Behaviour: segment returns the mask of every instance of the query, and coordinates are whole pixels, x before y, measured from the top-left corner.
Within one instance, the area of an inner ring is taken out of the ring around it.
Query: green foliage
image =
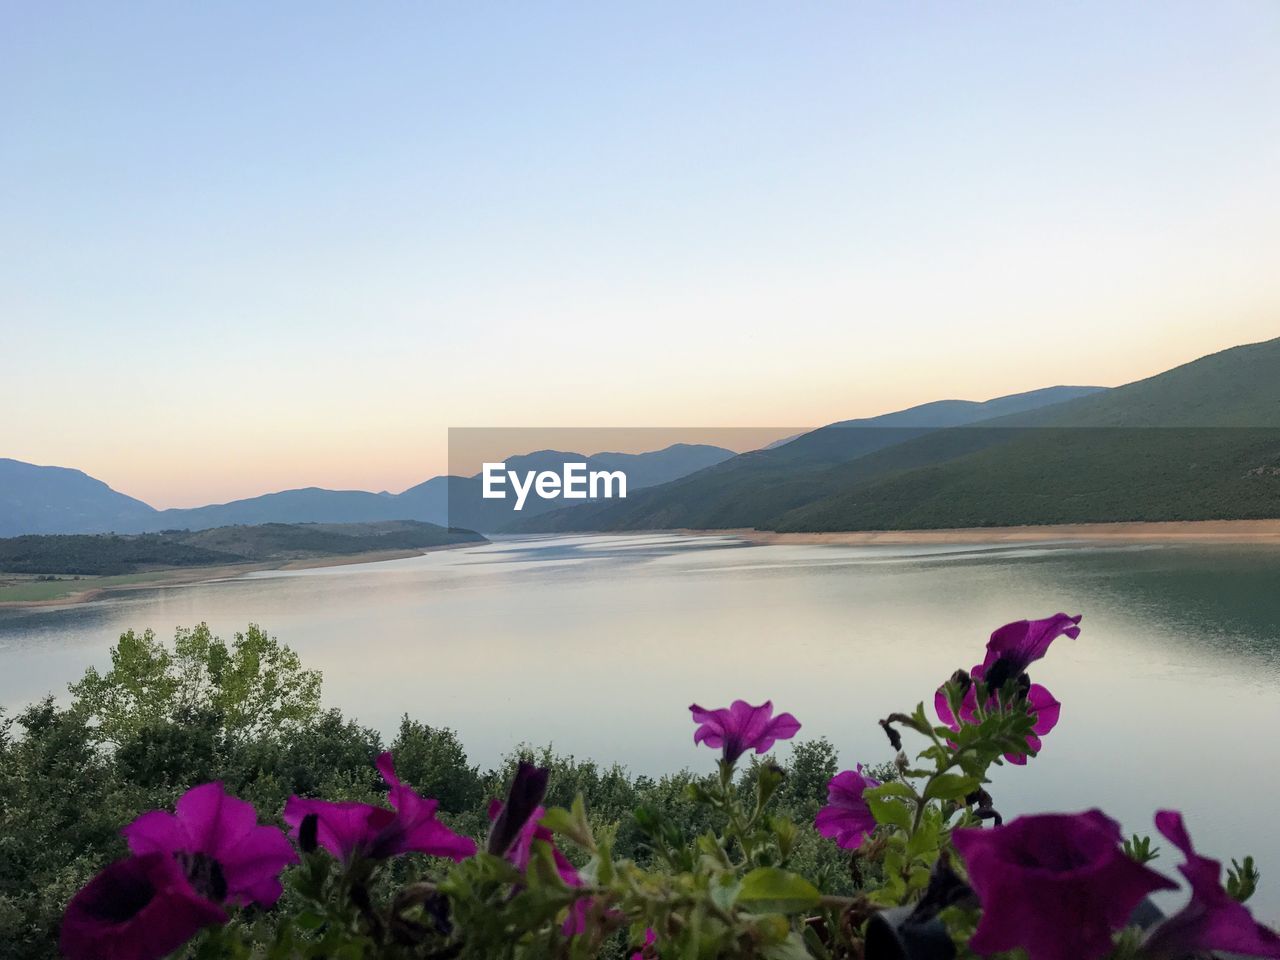
[[[298,655],[255,625],[236,635],[230,646],[213,635],[205,623],[193,628],[178,628],[172,651],[157,640],[149,629],[140,636],[130,630],[111,651],[112,666],[105,675],[90,667],[82,680],[70,686],[78,708],[87,714],[102,739],[118,745],[159,724],[188,723],[202,715],[216,723],[227,737],[271,737],[307,723],[319,710],[320,674],[302,668]]]
[[[58,924],[67,900],[103,866],[126,853],[119,828],[147,809],[166,808],[190,785],[221,779],[230,792],[252,802],[268,818],[280,812],[290,794],[384,803],[386,788],[373,764],[387,746],[377,732],[319,706],[320,676],[302,668],[295,654],[253,625],[226,644],[202,625],[178,631],[172,644],[164,644],[150,632],[124,634],[114,648],[109,669],[87,671],[64,708],[49,698],[12,717],[0,717],[0,958],[46,960],[55,956]],[[487,802],[503,792],[518,759],[527,758],[552,769],[547,805],[564,808],[568,824],[575,824],[575,800],[591,837],[608,839],[613,857],[645,868],[670,869],[650,829],[633,812],[638,808],[652,811],[674,837],[705,835],[715,827],[716,815],[690,798],[693,787],[712,788],[717,779],[682,771],[654,778],[538,750],[521,750],[494,769],[483,770],[470,761],[454,731],[428,726],[405,716],[392,743],[399,775],[423,794],[440,799],[442,818],[457,830],[482,838],[488,830]],[[795,743],[770,805],[770,833],[811,822],[837,761],[831,744],[822,740]],[[795,830],[786,869],[809,878],[824,894],[852,890],[848,856],[807,828]],[[258,930],[242,924],[206,938],[200,949],[203,956],[245,956],[250,941],[279,935],[282,957],[307,930]],[[442,877],[439,867],[419,857],[394,862],[378,890]],[[628,931],[616,930],[600,955],[621,958]],[[301,913],[302,893],[290,887],[280,910]],[[566,851],[583,871],[591,869],[592,854],[576,846]],[[751,793],[758,763],[743,772],[738,788]],[[502,956],[511,942],[494,933],[495,956]],[[423,904],[406,906],[408,920],[421,919]],[[509,878],[510,870],[499,862],[482,868]]]
[[[1125,840],[1123,846],[1126,855],[1142,865],[1159,858],[1159,848],[1153,848],[1150,837],[1135,834],[1130,838]]]
[[[1274,518],[1280,487],[1280,430],[1269,428],[1048,428],[978,427],[944,431],[872,455],[841,468],[837,492],[772,517],[766,526],[781,531],[820,531],[886,529],[922,529],[1101,522]]]
[[[1239,903],[1245,903],[1254,893],[1261,878],[1260,873],[1257,869],[1251,856],[1245,856],[1242,862],[1233,860],[1227,876],[1226,889],[1229,895]]]
[[[373,523],[333,524],[291,524],[277,523],[224,527],[198,531],[176,530],[130,535],[30,535],[0,539],[0,571],[18,574],[51,574],[102,576],[134,573],[143,570],[209,566],[281,560],[304,557],[344,556],[380,551],[420,549],[465,542],[480,542],[485,539],[472,531],[445,528],[419,521],[389,521]]]

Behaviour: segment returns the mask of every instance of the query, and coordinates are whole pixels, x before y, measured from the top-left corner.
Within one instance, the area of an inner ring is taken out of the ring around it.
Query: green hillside
[[[626,500],[580,505],[521,520],[507,529],[518,532],[592,530],[761,527],[788,510],[805,505],[832,493],[828,472],[843,464],[859,463],[875,453],[948,428],[1055,405],[1099,392],[1098,387],[1058,386],[981,402],[957,400],[938,401],[872,418],[845,421],[819,428],[778,446],[744,454],[688,476],[629,496]]]
[[[1014,425],[1092,427],[1280,427],[1280,338],[1268,341],[1235,347],[1189,362],[1164,373],[1061,405],[986,423]]]
[[[1132,384],[1022,411],[941,429],[929,429],[913,422],[882,426],[873,421],[855,422],[852,429],[826,428],[781,448],[743,456],[625,501],[569,508],[537,518],[537,529],[554,530],[758,527],[788,531],[937,528],[1082,522],[1280,517],[1280,339],[1228,349]]]
[[[1049,408],[921,437],[828,471],[822,482],[829,493],[799,507],[782,507],[766,528],[786,531],[932,528],[1136,520],[1239,519],[1280,516],[1280,339],[1225,350],[1147,379]]]
[[[1034,428],[1023,430],[967,430],[992,441],[986,447],[943,463],[872,476],[842,492],[784,513],[769,528],[781,531],[815,531],[944,528],[1098,522],[1266,518],[1280,516],[1280,430],[1249,428]]]

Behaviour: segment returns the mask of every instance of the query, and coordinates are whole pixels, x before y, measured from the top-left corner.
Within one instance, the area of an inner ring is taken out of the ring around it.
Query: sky
[[[78,468],[158,507],[189,506],[306,485],[397,491],[445,470],[449,427],[813,426],[943,398],[982,399],[1058,383],[1118,385],[1235,344],[1280,336],[1280,6],[1271,1],[1209,3],[417,3],[9,4],[0,15],[0,456]]]

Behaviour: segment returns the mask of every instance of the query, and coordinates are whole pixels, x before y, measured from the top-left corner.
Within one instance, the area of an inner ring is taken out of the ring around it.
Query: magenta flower
[[[835,840],[838,846],[845,849],[856,849],[869,837],[876,827],[876,821],[863,797],[863,792],[870,788],[879,786],[880,782],[862,774],[862,765],[858,764],[856,771],[845,771],[838,774],[828,782],[828,804],[818,811],[815,820],[815,827],[821,835]]]
[[[388,799],[393,809],[353,802],[332,802],[292,796],[286,804],[283,816],[296,837],[305,818],[310,814],[316,815],[316,840],[332,855],[346,862],[357,857],[382,859],[413,852],[445,857],[460,861],[474,855],[476,848],[473,840],[455,833],[435,818],[438,801],[422,797],[398,779],[394,771],[391,754],[385,752],[378,758],[377,767],[389,785]]]
[[[656,956],[655,946],[657,938],[656,933],[652,927],[646,927],[644,941],[640,949],[634,952],[631,956],[631,960],[644,960]]]
[[[1019,677],[1026,672],[1030,664],[1044,657],[1053,640],[1062,635],[1074,639],[1079,636],[1081,615],[1069,616],[1061,612],[1046,619],[1030,621],[1024,620],[1006,624],[992,633],[987,645],[987,651],[982,666],[991,689],[998,690],[1007,680]]]
[[[1026,690],[1025,701],[1026,709],[1035,719],[1032,735],[1028,737],[1028,748],[1037,755],[1043,746],[1042,738],[1056,726],[1060,718],[1061,705],[1045,686],[1032,682]],[[978,723],[976,685],[968,688],[960,707],[960,719],[954,716],[944,688],[939,688],[935,694],[935,709],[941,722],[953,730],[959,730],[961,721],[971,724]],[[1006,759],[1011,763],[1022,765],[1028,761],[1025,754],[1005,754]],[[983,679],[985,672],[984,665],[976,665],[969,674],[975,682]],[[988,699],[988,707],[993,710],[996,705],[995,697]]]
[[[550,771],[522,760],[519,763],[505,803],[494,800],[501,805],[496,816],[491,816],[492,823],[487,848],[488,853],[503,857],[520,835],[522,829],[532,817],[535,821],[542,815],[532,816],[539,807],[546,792]]]
[[[180,948],[205,926],[224,923],[228,918],[221,908],[198,894],[191,886],[178,862],[169,853],[153,853],[118,861],[101,872],[75,895],[65,911],[60,930],[60,951],[67,960],[157,960]]]
[[[1125,926],[1136,905],[1154,890],[1175,888],[1176,884],[1128,857],[1123,850],[1119,825],[1097,810],[1073,815],[1054,814],[1022,817],[1000,827],[956,829],[952,837],[982,906],[982,917],[969,946],[979,955],[1024,948],[1030,960],[1096,960],[1111,951],[1113,932]]]
[[[554,843],[554,835],[539,822],[546,812],[544,807],[538,806],[532,810],[516,833],[513,841],[505,852],[505,858],[523,874],[528,870],[534,841],[543,841],[549,845],[557,871],[562,881],[569,887],[581,887],[582,883],[579,873]],[[582,932],[585,928],[586,915],[590,905],[590,898],[584,898],[574,902],[562,928],[565,935],[571,936]],[[491,824],[497,824],[502,819],[508,805],[495,798],[490,803],[488,814]]]
[[[774,718],[772,701],[767,701],[759,706],[752,706],[741,700],[735,700],[729,708],[707,710],[695,704],[690,707],[694,722],[699,725],[694,735],[695,744],[704,743],[713,748],[723,748],[723,759],[732,766],[747,749],[754,749],[757,754],[762,754],[771,748],[776,741],[790,739],[799,731],[800,725],[790,713],[783,713]]]
[[[1191,898],[1182,910],[1156,927],[1143,946],[1143,955],[1158,960],[1177,960],[1204,952],[1228,951],[1254,957],[1280,958],[1280,935],[1256,922],[1247,908],[1232,897],[1221,885],[1221,863],[1196,853],[1180,813],[1166,810],[1156,813],[1155,822],[1158,830],[1183,853],[1186,862],[1178,868],[1191,885]]]
[[[214,782],[190,789],[177,801],[174,814],[159,810],[143,814],[121,831],[135,855],[159,853],[177,857],[193,887],[209,900],[244,905],[253,902],[267,908],[275,903],[282,891],[279,875],[286,866],[299,860],[292,846],[279,828],[258,825],[256,812],[250,803],[226,794],[221,783]]]

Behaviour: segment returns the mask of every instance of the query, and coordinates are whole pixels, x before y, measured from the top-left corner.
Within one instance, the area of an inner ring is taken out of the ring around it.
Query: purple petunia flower
[[[657,939],[656,932],[652,927],[646,927],[644,941],[640,949],[635,951],[631,956],[631,960],[645,960],[647,958],[656,956],[655,944]]]
[[[1156,927],[1143,946],[1143,955],[1158,960],[1177,960],[1206,951],[1228,951],[1254,957],[1280,958],[1280,935],[1256,922],[1247,908],[1232,897],[1221,885],[1221,863],[1199,855],[1194,848],[1180,813],[1166,810],[1156,813],[1155,822],[1158,830],[1183,853],[1186,862],[1179,869],[1191,886],[1191,898],[1183,909]]]
[[[499,812],[493,818],[487,848],[488,853],[503,857],[519,836],[521,831],[539,807],[546,792],[550,771],[522,760],[519,763],[505,803],[501,804]]]
[[[60,951],[67,960],[158,960],[180,947],[205,926],[227,922],[227,916],[219,906],[199,895],[190,885],[179,863],[168,853],[151,853],[116,862],[101,872],[75,895],[64,913],[60,934]]]
[[[292,846],[279,828],[259,825],[253,804],[226,794],[221,783],[214,782],[190,789],[177,801],[174,814],[159,810],[145,813],[122,830],[132,853],[139,855],[161,853],[177,857],[193,887],[208,899],[242,905],[254,902],[266,908],[274,904],[282,892],[279,876],[284,867],[299,860]]]
[[[1045,686],[1033,683],[1027,688],[1025,698],[1026,708],[1035,718],[1032,736],[1028,736],[1028,748],[1038,754],[1042,747],[1042,737],[1048,734],[1057,724],[1060,718],[1061,705]],[[977,722],[977,701],[976,682],[983,680],[985,669],[982,665],[976,665],[970,673],[975,685],[968,688],[960,707],[960,718],[955,718],[944,687],[935,692],[935,710],[942,723],[954,730],[959,730],[961,721],[972,724]],[[1028,761],[1025,754],[1006,754],[1005,758],[1011,763],[1022,765]],[[993,696],[987,703],[992,709],[995,705],[995,700]]]
[[[1136,905],[1154,890],[1176,888],[1176,884],[1125,855],[1119,826],[1097,809],[1074,815],[1054,814],[1022,817],[998,828],[957,828],[952,837],[982,906],[982,917],[969,946],[981,954],[1024,948],[1031,960],[1097,960],[1113,948],[1113,932],[1125,926]]]
[[[413,851],[460,861],[474,855],[476,848],[473,840],[455,833],[435,818],[438,801],[423,797],[397,779],[389,752],[378,757],[377,767],[389,785],[388,799],[393,809],[353,802],[332,802],[292,796],[286,804],[283,817],[297,835],[304,820],[309,814],[316,814],[316,840],[332,855],[347,862],[357,856],[381,860]]]
[[[737,699],[729,708],[707,710],[695,704],[690,707],[694,722],[699,725],[694,735],[694,744],[703,743],[714,748],[722,747],[724,760],[732,766],[747,749],[754,749],[758,755],[770,749],[777,740],[791,739],[801,727],[791,713],[783,713],[774,718],[772,701],[768,701],[756,707]]]
[[[869,837],[876,827],[876,821],[863,797],[863,792],[870,788],[880,786],[880,782],[861,773],[863,768],[860,763],[854,771],[845,771],[837,774],[828,782],[828,804],[818,811],[815,820],[815,827],[821,835],[835,840],[838,846],[845,849],[856,849]]]
[[[1074,639],[1079,636],[1081,615],[1070,616],[1059,612],[1048,619],[1018,621],[1004,625],[993,632],[988,642],[986,655],[982,664],[988,683],[993,690],[999,689],[1007,680],[1019,677],[1026,672],[1030,664],[1044,657],[1053,641],[1061,635]]]
[[[1056,726],[1060,717],[1061,705],[1045,686],[1031,682],[1024,675],[1028,666],[1045,655],[1053,640],[1060,636],[1078,637],[1081,617],[1059,613],[1047,619],[1009,623],[995,630],[989,639],[983,663],[973,667],[968,677],[975,683],[966,689],[957,718],[942,686],[935,692],[935,709],[940,721],[953,730],[959,730],[961,723],[977,723],[977,682],[984,682],[992,695],[985,706],[993,709],[997,702],[995,694],[1007,681],[1022,677],[1025,707],[1034,719],[1033,733],[1028,737],[1028,748],[1037,754],[1042,746],[1042,738]],[[1027,763],[1027,755],[1011,753],[1004,756],[1009,762],[1020,765]]]
[[[543,841],[549,844],[557,871],[562,881],[569,887],[582,887],[581,877],[576,869],[556,846],[553,833],[539,822],[545,814],[545,807],[539,806],[532,810],[516,832],[513,841],[504,852],[505,858],[522,873],[527,871],[532,855],[532,849],[534,841]],[[586,915],[591,903],[590,898],[584,898],[574,902],[562,928],[564,934],[570,936],[580,933],[585,929]],[[508,805],[494,797],[489,806],[488,815],[491,823],[496,825],[502,819]],[[513,783],[513,792],[517,789]]]

